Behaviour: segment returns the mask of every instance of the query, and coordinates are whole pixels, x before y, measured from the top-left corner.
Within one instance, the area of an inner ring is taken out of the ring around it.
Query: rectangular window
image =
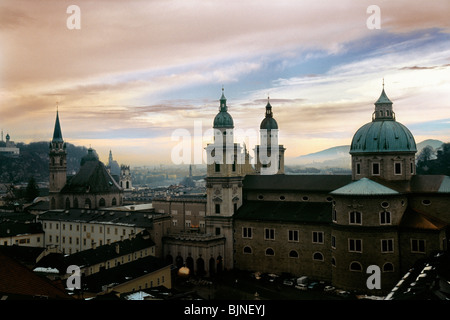
[[[220,172],[220,164],[219,163],[215,163],[215,172]]]
[[[378,163],[372,163],[372,175],[380,175],[380,164]]]
[[[243,227],[242,230],[242,237],[245,238],[252,238],[252,228],[250,227]]]
[[[394,171],[395,175],[401,175],[402,171],[401,167],[401,163],[399,162],[395,162],[394,165]]]
[[[349,213],[349,223],[352,224],[362,224],[362,216],[361,212],[355,211],[353,211]]]
[[[324,236],[323,232],[313,231],[312,234],[312,242],[314,243],[323,244],[324,242]]]
[[[390,252],[390,253],[394,252],[393,243],[393,239],[382,239],[381,242],[381,252],[385,253]]]
[[[412,175],[414,172],[414,165],[412,161],[410,164],[410,169]]]
[[[335,249],[336,247],[336,238],[335,236],[331,236],[331,247]]]
[[[216,227],[215,229],[215,233],[216,235],[220,235],[221,233],[220,227]]]
[[[288,240],[291,241],[298,242],[299,240],[299,231],[297,230],[288,230]]]
[[[356,174],[359,175],[360,175],[361,171],[361,164],[360,163],[356,163]]]
[[[411,252],[418,253],[425,253],[425,240],[419,239],[411,239]]]
[[[236,170],[236,161],[234,161],[232,165],[232,171],[235,172]]]
[[[349,239],[349,251],[352,252],[362,252],[362,240],[360,239]]]
[[[275,229],[273,229],[265,228],[265,238],[263,239],[268,240],[275,240]]]
[[[380,212],[380,223],[381,225],[386,224],[391,224],[391,213],[387,211],[382,211],[384,212]]]
[[[335,222],[337,221],[337,213],[335,209],[333,209],[332,214],[332,221]]]
[[[220,214],[220,204],[215,204],[215,212],[216,214]]]

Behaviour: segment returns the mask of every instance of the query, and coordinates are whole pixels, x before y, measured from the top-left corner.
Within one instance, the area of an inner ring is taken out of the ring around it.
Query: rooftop
[[[251,190],[270,190],[279,191],[283,190],[294,191],[325,192],[330,192],[343,186],[353,181],[351,175],[281,175],[246,175],[243,181],[243,185],[244,191]]]
[[[299,202],[265,201],[246,201],[237,211],[234,216],[235,220],[275,221],[282,222],[307,223],[331,223],[331,216],[332,204],[328,202]]]
[[[362,178],[362,179],[352,182],[351,183],[331,192],[332,195],[356,195],[360,196],[375,195],[394,195],[400,193],[383,185],[371,180],[367,178]]]

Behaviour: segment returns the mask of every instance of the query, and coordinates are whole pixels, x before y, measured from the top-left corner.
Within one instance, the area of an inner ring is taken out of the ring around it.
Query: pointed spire
[[[52,142],[63,142],[62,134],[60,124],[59,118],[58,105],[57,107],[57,111],[55,124],[53,136]]]
[[[226,100],[227,100],[225,96],[224,95],[224,88],[222,85],[222,95],[220,99],[220,109],[221,113],[223,111],[227,111]]]

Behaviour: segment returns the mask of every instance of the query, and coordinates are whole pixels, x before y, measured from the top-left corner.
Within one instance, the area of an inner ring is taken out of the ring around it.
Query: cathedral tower
[[[207,175],[206,180],[207,194],[206,231],[217,236],[222,235],[226,238],[223,256],[223,266],[228,269],[233,267],[233,222],[232,218],[237,209],[242,205],[242,187],[244,155],[239,144],[234,143],[233,132],[234,124],[231,116],[229,113],[223,91],[220,101],[219,113],[216,116],[213,123],[214,133],[214,142],[206,147],[207,159]]]
[[[256,164],[256,171],[261,174],[284,174],[284,155],[285,149],[283,145],[279,145],[278,138],[278,133],[279,131],[277,122],[273,116],[272,107],[268,99],[266,107],[265,116],[260,125],[260,145],[255,146]]]
[[[53,138],[49,146],[49,186],[50,208],[51,209],[63,208],[63,206],[60,195],[59,193],[66,183],[67,175],[66,149],[66,145],[63,139],[61,130],[58,111],[57,110],[55,125],[54,129]]]

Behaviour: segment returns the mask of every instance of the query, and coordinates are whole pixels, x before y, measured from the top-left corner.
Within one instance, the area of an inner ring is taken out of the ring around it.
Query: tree
[[[26,201],[32,202],[35,198],[39,196],[40,192],[39,193],[39,188],[33,176],[29,179],[29,181],[25,191],[25,197]]]

